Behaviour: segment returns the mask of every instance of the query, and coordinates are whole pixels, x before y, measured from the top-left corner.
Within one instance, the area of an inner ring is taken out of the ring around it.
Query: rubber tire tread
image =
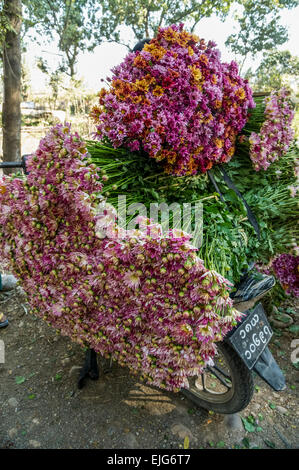
[[[247,407],[251,400],[253,395],[254,389],[253,377],[252,373],[232,347],[226,342],[217,343],[217,348],[219,348],[224,355],[230,367],[230,368],[235,389],[232,397],[229,401],[221,403],[212,403],[200,398],[187,389],[181,389],[181,393],[183,394],[198,406],[221,414],[233,414],[238,412]]]

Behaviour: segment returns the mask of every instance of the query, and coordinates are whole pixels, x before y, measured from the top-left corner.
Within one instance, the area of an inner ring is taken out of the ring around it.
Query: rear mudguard
[[[285,389],[286,385],[285,378],[282,372],[277,363],[273,357],[268,347],[266,347],[263,352],[258,359],[254,366],[252,370],[254,371],[264,380],[276,391],[281,391]]]

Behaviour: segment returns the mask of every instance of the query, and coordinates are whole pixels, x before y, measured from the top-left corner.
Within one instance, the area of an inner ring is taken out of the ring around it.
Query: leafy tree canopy
[[[297,0],[278,0],[280,1],[266,0],[261,1],[253,0],[243,0],[241,3],[243,7],[243,13],[236,15],[239,28],[238,32],[231,34],[227,39],[225,44],[236,54],[242,56],[241,69],[247,57],[250,56],[254,57],[257,53],[266,50],[271,50],[284,43],[288,40],[288,32],[286,28],[280,24],[280,10],[283,8],[292,8],[299,5]]]
[[[299,56],[292,56],[288,50],[282,51],[272,50],[274,51],[268,51],[264,53],[262,62],[255,72],[255,76],[253,81],[253,85],[256,90],[263,91],[269,91],[272,89],[278,89],[285,85],[292,85],[296,80],[298,87],[299,65]]]
[[[101,9],[100,3],[93,0],[22,0],[25,6],[24,11],[25,28],[33,34],[33,27],[35,32],[49,40],[58,39],[58,45],[59,49],[62,53],[62,59],[59,68],[67,72],[70,76],[74,76],[75,72],[75,66],[79,53],[86,50],[91,51],[99,42],[99,36],[96,34],[99,28],[99,13]]]
[[[233,1],[231,0],[166,0],[130,0],[126,1],[118,0],[104,0],[100,2],[102,6],[102,22],[99,34],[103,37],[108,38],[114,38],[117,42],[119,39],[119,26],[124,25],[129,26],[134,33],[136,39],[140,40],[145,37],[152,37],[157,31],[158,27],[185,22],[191,31],[193,31],[198,22],[204,17],[209,17],[213,14],[218,14],[222,19],[226,16]]]

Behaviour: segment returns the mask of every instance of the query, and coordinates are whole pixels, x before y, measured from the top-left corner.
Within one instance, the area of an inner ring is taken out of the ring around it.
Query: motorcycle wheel
[[[198,406],[221,414],[231,414],[239,412],[248,405],[252,397],[254,389],[252,373],[229,344],[222,342],[217,344],[218,353],[214,360],[214,366],[208,366],[202,375],[189,378],[189,389],[182,389],[181,392]]]

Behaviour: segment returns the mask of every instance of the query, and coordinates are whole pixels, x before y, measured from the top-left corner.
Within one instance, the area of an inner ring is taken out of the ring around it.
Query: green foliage
[[[30,77],[29,70],[25,63],[23,62],[22,61],[21,80],[21,92],[22,100],[24,101],[28,101],[29,97],[30,97],[31,91]]]
[[[4,0],[0,0],[0,51],[7,32],[10,31],[14,32],[14,27],[7,13],[6,9],[6,5]]]
[[[223,18],[227,15],[232,1],[228,0],[201,1],[193,0],[130,0],[126,1],[118,0],[104,0],[100,2],[102,6],[102,16],[100,32],[100,36],[109,39],[120,41],[119,26],[124,25],[129,26],[133,32],[135,37],[135,41],[147,37],[152,37],[156,33],[159,26],[168,26],[171,24],[184,22],[192,32],[196,25],[203,17],[208,17],[215,13]],[[125,40],[127,46],[133,46]]]
[[[180,204],[197,201],[203,203],[203,242],[198,253],[209,269],[214,269],[233,282],[237,282],[251,261],[266,263],[276,254],[288,252],[292,243],[292,238],[298,236],[296,218],[297,200],[290,197],[288,186],[295,181],[294,162],[297,152],[293,147],[281,160],[272,164],[267,171],[254,172],[249,157],[238,153],[225,167],[232,179],[251,207],[259,223],[261,235],[259,240],[247,218],[246,209],[241,199],[227,187],[219,170],[213,168],[214,176],[225,202],[222,202],[206,174],[189,177],[174,177],[165,174],[157,162],[140,153],[132,153],[124,148],[114,149],[108,144],[89,142],[87,147],[93,162],[99,166],[108,179],[104,184],[103,192],[108,202],[118,208],[118,194],[126,196],[127,205],[137,202],[143,203],[148,210],[151,202],[165,202],[169,205],[175,202]],[[127,216],[127,222],[133,219],[137,214]],[[170,229],[174,220],[170,217]]]
[[[269,91],[273,89],[280,89],[285,84],[284,81],[297,80],[299,73],[299,56],[292,56],[288,50],[282,51],[272,50],[264,53],[262,61],[256,72],[253,82],[253,89],[261,91]]]
[[[77,61],[78,55],[81,51],[92,50],[99,42],[99,38],[97,34],[99,27],[99,20],[100,4],[91,0],[23,0],[24,7],[24,19],[25,29],[32,34],[36,33],[51,42],[58,36],[58,47],[62,54],[62,59],[59,66],[59,70],[63,70],[73,77],[75,73],[75,66]],[[31,29],[34,28],[34,33]],[[37,38],[36,34],[33,37]]]
[[[292,8],[299,4],[295,1],[290,1],[278,2],[271,0],[258,1],[254,0],[245,0],[240,2],[243,6],[243,11],[241,15],[236,16],[239,28],[238,32],[231,34],[227,39],[225,43],[235,54],[242,56],[241,69],[247,57],[251,55],[253,57],[260,51],[272,49],[286,42],[288,38],[287,28],[279,24],[280,18],[279,12],[281,8]]]

